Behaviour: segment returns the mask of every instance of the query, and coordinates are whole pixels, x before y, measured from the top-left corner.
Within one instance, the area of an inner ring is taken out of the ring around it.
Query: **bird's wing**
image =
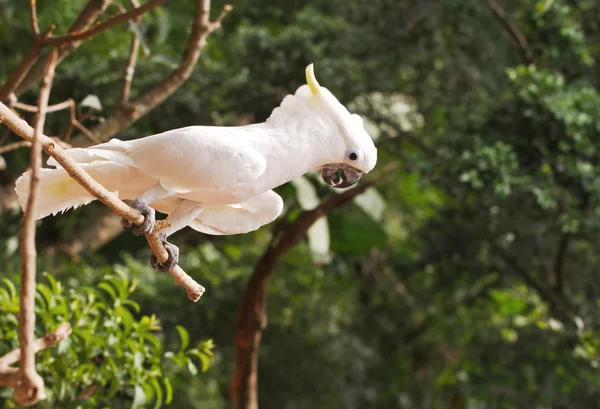
[[[243,234],[256,230],[266,224],[270,223],[280,215],[283,208],[283,200],[278,194],[271,190],[252,198],[245,202],[233,205],[219,206],[209,207],[202,211],[200,215],[189,225],[194,229],[207,234],[220,235],[226,235]]]
[[[176,192],[182,193],[204,188],[230,188],[242,183],[253,181],[263,174],[266,168],[266,158],[251,146],[246,135],[230,135],[226,128],[190,127],[167,132],[138,140],[128,141],[126,153],[136,167],[146,174],[159,180],[163,188]]]
[[[254,197],[245,202],[233,205],[227,205],[206,207],[195,220],[190,223],[190,227],[202,233],[214,235],[226,235],[241,234],[256,230],[262,226],[271,222],[277,218],[281,213],[283,208],[283,200],[278,194],[271,190]],[[174,196],[164,198],[152,203],[151,206],[160,212],[170,214],[181,200]]]

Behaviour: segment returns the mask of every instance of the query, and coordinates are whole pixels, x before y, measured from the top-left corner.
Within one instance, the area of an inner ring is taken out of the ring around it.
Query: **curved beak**
[[[352,167],[344,163],[325,164],[321,169],[321,176],[324,182],[333,187],[338,188],[346,188],[355,184],[362,176],[362,171]]]

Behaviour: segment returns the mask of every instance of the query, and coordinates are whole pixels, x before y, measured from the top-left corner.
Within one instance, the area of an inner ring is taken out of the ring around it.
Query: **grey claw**
[[[170,243],[163,239],[162,243],[169,256],[166,262],[160,263],[157,258],[153,253],[151,256],[151,264],[153,268],[157,271],[162,272],[168,272],[172,270],[178,263],[179,251],[178,247]]]
[[[132,232],[134,235],[139,236],[150,234],[153,230],[155,223],[155,210],[147,205],[142,203],[137,200],[133,200],[132,207],[138,210],[144,217],[144,222],[139,226],[134,224],[130,222],[124,218],[121,220],[121,224],[125,230]]]

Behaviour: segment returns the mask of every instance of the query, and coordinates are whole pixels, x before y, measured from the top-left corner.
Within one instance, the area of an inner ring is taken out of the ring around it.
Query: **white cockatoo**
[[[145,216],[144,225],[123,225],[137,236],[152,232],[155,221],[155,210],[167,214],[169,226],[158,232],[170,257],[163,265],[152,259],[153,268],[162,271],[172,270],[178,260],[178,248],[165,240],[172,234],[188,225],[201,233],[216,235],[230,235],[250,232],[276,219],[284,208],[282,198],[271,190],[312,170],[319,169],[323,180],[332,187],[343,188],[354,185],[363,174],[373,170],[377,160],[377,150],[369,134],[365,131],[361,117],[348,111],[329,90],[318,84],[311,63],[306,69],[307,84],[299,87],[294,95],[287,95],[264,123],[236,127],[190,126],[134,140],[124,141],[113,139],[108,142],[86,148],[73,148],[66,151],[87,173],[109,190],[116,192],[121,200],[133,200],[132,206]],[[40,169],[40,196],[33,211],[37,219],[89,203],[95,199],[71,177],[54,159],[50,158],[47,163],[54,168]],[[30,175],[28,170],[15,182],[20,206],[25,209],[29,193]]]

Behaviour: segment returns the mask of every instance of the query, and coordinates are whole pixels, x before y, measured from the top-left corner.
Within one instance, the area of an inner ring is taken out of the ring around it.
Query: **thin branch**
[[[79,121],[77,120],[76,105],[73,99],[69,99],[61,103],[49,106],[46,112],[48,113],[57,111],[68,108],[70,109],[70,122],[63,138],[65,142],[67,142],[73,128],[74,127],[80,130],[93,144],[98,144],[102,142],[99,139],[95,137],[93,133]],[[30,105],[17,102],[12,102],[12,107],[30,112],[37,112],[37,107]]]
[[[84,8],[69,29],[69,32],[74,32],[86,30],[105,10],[112,0],[89,0]],[[38,60],[35,64],[29,71],[18,87],[14,88],[14,93],[19,96],[36,84],[43,75],[43,61]],[[74,41],[65,45],[60,48],[57,63],[60,63],[81,45],[82,41]]]
[[[49,105],[47,108],[46,113],[52,113],[61,110],[69,108],[72,103],[70,99],[55,105]],[[37,113],[38,109],[36,106],[26,104],[15,101],[11,104],[14,108],[33,113]]]
[[[120,109],[112,114],[102,123],[95,127],[92,131],[100,140],[105,141],[140,118],[148,113],[162,103],[186,82],[191,75],[200,55],[206,44],[207,37],[218,28],[226,14],[232,10],[232,6],[226,5],[221,13],[214,23],[209,22],[210,0],[196,0],[196,9],[192,26],[192,32],[188,40],[184,56],[180,65],[158,84],[143,95],[129,102],[126,109]],[[74,138],[74,146],[80,146],[86,142],[80,138]]]
[[[320,218],[332,210],[343,206],[371,187],[379,183],[396,169],[391,167],[384,170],[381,176],[340,194],[334,195],[312,210],[302,212],[294,222],[281,234],[274,235],[266,251],[256,265],[251,277],[247,284],[240,303],[235,340],[236,346],[236,365],[231,384],[230,394],[236,409],[249,408],[258,408],[257,384],[258,352],[262,331],[266,326],[265,305],[267,293],[267,283],[278,261],[286,252],[303,238],[310,227]]]
[[[27,147],[31,145],[31,143],[26,141],[19,141],[21,142],[17,142],[9,144],[4,146],[0,146],[0,154],[6,153],[23,147]]]
[[[14,391],[15,402],[22,405],[30,405],[45,398],[44,382],[37,372],[35,366],[34,334],[36,317],[35,312],[36,261],[37,257],[35,242],[36,231],[35,208],[37,199],[39,179],[38,172],[41,166],[41,137],[44,127],[46,115],[46,109],[53,80],[57,55],[57,51],[53,49],[47,60],[45,73],[38,99],[38,111],[36,115],[34,134],[31,149],[31,173],[30,192],[20,233],[21,283],[19,334],[19,342],[21,354],[21,364],[19,368],[19,380]]]
[[[36,0],[29,0],[31,17],[32,30],[37,40],[37,37],[38,39],[40,33],[38,24],[36,6]]]
[[[39,43],[36,43],[25,55],[18,66],[13,71],[6,83],[0,88],[0,101],[6,101],[13,92],[20,84],[38,59],[42,52],[43,48]],[[42,40],[47,37],[55,27],[51,26],[39,37]]]
[[[128,61],[124,71],[124,82],[121,94],[121,105],[125,106],[129,98],[130,93],[138,55],[140,46],[140,40],[136,32],[132,30],[132,39]],[[139,4],[137,0],[129,0],[134,8],[138,8]],[[140,24],[140,19],[139,15],[136,19],[132,20],[133,24]]]
[[[56,330],[47,334],[41,338],[35,340],[32,347],[35,354],[36,354],[43,350],[53,347],[69,336],[72,332],[72,328],[68,322],[62,322],[56,329]],[[21,360],[21,348],[16,349],[11,351],[0,357],[0,371],[1,371]]]
[[[92,195],[114,211],[118,215],[137,225],[143,223],[144,217],[139,211],[130,207],[120,200],[116,194],[107,190],[92,178],[57,144],[49,137],[41,134],[42,149],[55,159],[66,171],[74,179]],[[27,141],[33,141],[33,130],[25,121],[21,119],[5,105],[0,102],[0,121],[2,121],[18,135]],[[196,302],[204,292],[204,288],[187,275],[178,265],[170,273],[175,279],[177,284],[181,284],[186,290],[189,299]],[[168,259],[168,255],[160,240],[152,241],[151,249],[161,263]],[[155,235],[156,231],[147,236],[149,243]]]
[[[534,64],[534,58],[529,49],[526,38],[516,25],[514,24],[507,18],[506,13],[502,6],[495,1],[497,0],[480,0],[487,4],[496,19],[500,24],[510,35],[518,48],[522,58],[526,64]]]
[[[41,44],[49,46],[61,46],[71,42],[90,38],[95,35],[104,31],[116,25],[135,18],[140,15],[165,2],[167,0],[149,0],[148,2],[141,6],[124,13],[120,14],[102,22],[89,29],[81,31],[68,33],[68,34],[60,36],[52,36],[41,40]]]

